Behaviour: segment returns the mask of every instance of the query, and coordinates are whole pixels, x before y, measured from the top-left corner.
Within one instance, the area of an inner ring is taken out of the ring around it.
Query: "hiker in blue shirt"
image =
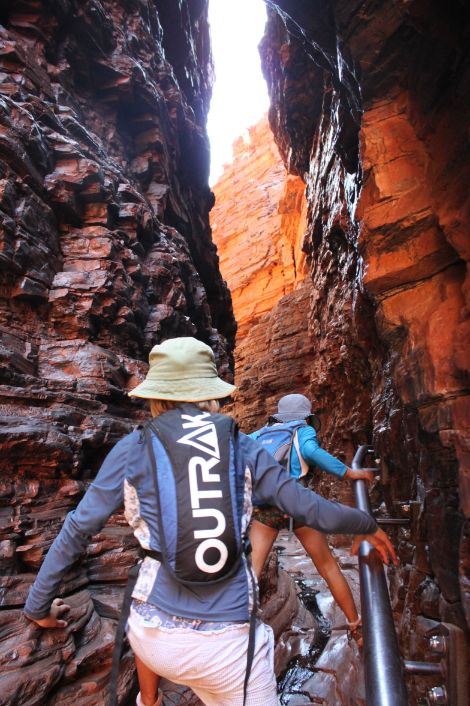
[[[256,617],[257,587],[251,566],[245,552],[233,556],[228,539],[234,538],[239,546],[244,546],[252,509],[252,490],[261,501],[279,507],[282,512],[293,516],[298,524],[329,533],[356,534],[352,550],[356,554],[362,539],[371,542],[386,563],[397,558],[389,539],[368,513],[326,500],[302,486],[256,442],[239,432],[230,418],[218,413],[220,399],[228,397],[235,388],[218,377],[212,348],[191,337],[181,337],[153,346],[147,378],[128,394],[149,400],[152,420],[121,439],[109,453],[76,510],[70,513],[48,552],[28,596],[23,612],[40,627],[68,629],[66,614],[69,607],[62,599],[56,599],[63,576],[85,549],[92,536],[101,530],[111,514],[124,504],[125,515],[146,557],[139,565],[128,622],[128,637],[135,655],[140,689],[137,706],[155,706],[162,702],[158,675],[191,688],[206,706],[278,706],[273,661],[273,633],[267,625],[249,618]],[[189,558],[210,576],[227,562],[234,568],[217,583],[185,585],[177,578],[178,562],[189,553]],[[170,556],[167,538],[176,539],[176,551]],[[215,506],[223,501],[229,511],[224,514]],[[190,543],[179,542],[181,534],[187,539],[189,526]],[[183,513],[176,514],[184,500]],[[229,488],[228,497],[221,490]]]
[[[314,426],[316,418],[312,413],[311,403],[303,394],[289,394],[279,400],[277,413],[272,416],[273,424],[253,432],[250,436],[260,442],[269,452],[269,443],[276,445],[276,437],[284,430],[293,436],[293,443],[289,446],[290,456],[288,460],[288,468],[291,476],[299,480],[305,476],[311,466],[315,466],[341,479],[373,481],[373,472],[365,470],[353,470],[320,447]],[[322,532],[310,527],[304,526],[296,521],[294,525],[294,532],[315,565],[319,573],[327,583],[334,598],[346,616],[349,634],[362,647],[361,621],[349,585],[330,550],[326,536]],[[276,507],[258,504],[254,500],[250,539],[252,546],[252,563],[258,577],[259,577],[279,531],[289,526],[291,518]]]

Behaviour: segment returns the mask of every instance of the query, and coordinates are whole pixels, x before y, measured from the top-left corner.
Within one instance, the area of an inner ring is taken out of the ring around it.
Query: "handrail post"
[[[359,551],[359,566],[361,607],[364,642],[364,661],[366,696],[366,706],[408,706],[408,698],[405,683],[404,672],[397,639],[383,565],[378,552],[367,542],[362,542]],[[365,480],[358,480],[353,482],[357,508],[371,514],[371,507]],[[356,470],[363,468],[363,459],[372,451],[367,444],[359,447],[352,462],[352,468]]]

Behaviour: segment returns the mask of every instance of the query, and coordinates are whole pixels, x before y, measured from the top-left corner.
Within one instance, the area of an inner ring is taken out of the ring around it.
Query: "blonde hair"
[[[176,401],[152,399],[150,402],[150,409],[152,417],[156,417],[180,405],[184,401]],[[217,400],[206,400],[193,403],[202,411],[206,411],[212,413],[217,413],[220,409],[220,402]]]

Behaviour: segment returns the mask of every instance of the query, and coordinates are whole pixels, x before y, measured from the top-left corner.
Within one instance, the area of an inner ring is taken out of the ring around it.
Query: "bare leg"
[[[140,697],[141,701],[144,706],[153,706],[156,704],[158,696],[158,687],[160,680],[160,676],[156,674],[151,670],[135,655],[135,660],[137,671],[140,690]]]
[[[318,531],[307,527],[302,527],[295,530],[295,534],[312,560],[321,576],[325,579],[334,598],[345,615],[349,623],[357,621],[359,617],[349,585],[331,552],[327,542],[326,536]]]
[[[262,570],[274,542],[278,534],[278,530],[272,528],[256,520],[253,520],[250,529],[250,540],[252,547],[251,561],[257,578],[260,577]]]

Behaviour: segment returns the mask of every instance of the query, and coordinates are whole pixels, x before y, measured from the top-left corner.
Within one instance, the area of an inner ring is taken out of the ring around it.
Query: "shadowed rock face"
[[[145,408],[125,395],[143,376],[150,347],[168,337],[194,335],[213,346],[222,376],[229,377],[235,327],[228,291],[220,276],[207,216],[214,198],[207,186],[209,154],[205,123],[211,90],[212,69],[205,1],[170,3],[134,0],[97,1],[3,2],[0,12],[0,449],[1,579],[0,703],[5,704],[102,704],[109,675],[110,652],[121,595],[117,582],[124,582],[137,551],[123,517],[116,515],[90,545],[84,562],[73,567],[62,585],[72,606],[70,629],[44,633],[25,621],[20,611],[38,566],[67,513],[74,508],[107,452],[145,413]],[[121,669],[121,693],[130,691],[132,661],[126,657]]]
[[[392,516],[399,514],[399,502],[416,500],[417,516],[412,528],[399,530],[395,536],[403,565],[393,578],[393,600],[404,650],[409,659],[423,657],[423,634],[433,621],[448,621],[468,630],[470,565],[468,560],[469,474],[469,364],[468,273],[469,179],[468,140],[470,61],[467,38],[469,14],[462,3],[376,2],[269,0],[268,25],[261,47],[262,61],[271,96],[270,124],[288,171],[305,179],[308,204],[307,226],[303,243],[309,271],[301,287],[283,297],[270,313],[244,326],[250,335],[238,337],[236,359],[236,384],[240,387],[234,410],[244,429],[251,430],[265,421],[280,396],[292,390],[310,395],[322,419],[322,445],[350,460],[357,444],[372,442],[382,461],[382,495]],[[320,490],[347,499],[347,490],[322,478]]]

